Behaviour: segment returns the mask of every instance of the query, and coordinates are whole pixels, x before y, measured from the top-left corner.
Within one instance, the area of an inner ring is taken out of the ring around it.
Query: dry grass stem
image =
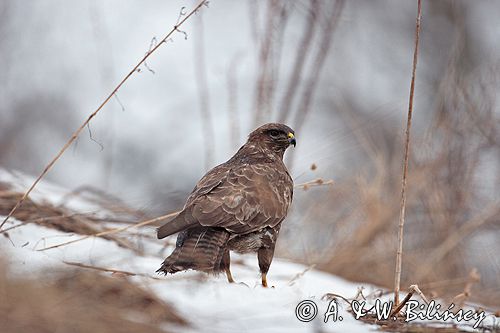
[[[419,295],[424,301],[426,304],[430,304],[428,300],[423,293],[419,288],[418,285],[411,285],[409,288],[408,293],[402,301],[397,306],[393,311],[390,316],[391,317],[396,316],[415,293]]]
[[[122,86],[156,50],[170,38],[178,29],[181,26],[195,13],[204,5],[206,4],[206,0],[202,0],[174,26],[158,44],[149,50],[145,55],[120,82],[99,106],[72,135],[71,137],[46,167],[8,214],[0,225],[0,230],[3,226],[18,208],[25,200],[35,187],[67,149],[77,138],[81,132],[117,92]]]
[[[36,250],[39,251],[44,251],[52,249],[57,248],[71,244],[82,241],[91,237],[100,237],[125,231],[132,228],[136,228],[147,225],[159,222],[174,216],[180,212],[178,211],[171,213],[135,224],[124,227],[112,229],[105,231],[85,236],[77,239],[47,247]]]
[[[290,286],[294,285],[296,281],[302,277],[308,272],[313,269],[316,265],[317,264],[313,264],[307,267],[302,271],[296,274],[292,277],[288,283],[289,287]]]
[[[302,188],[303,190],[307,190],[311,187],[324,186],[329,186],[334,184],[334,182],[332,179],[326,180],[321,179],[323,178],[317,178],[317,179],[302,183],[293,185],[296,188]]]
[[[401,273],[403,249],[403,234],[405,219],[406,197],[406,189],[408,173],[409,150],[410,146],[410,135],[413,107],[413,103],[415,84],[416,70],[418,55],[419,38],[420,34],[421,20],[421,0],[418,0],[418,11],[416,20],[415,39],[415,45],[413,59],[413,63],[408,112],[405,136],[405,146],[402,181],[400,215],[398,233],[398,245],[396,259],[395,279],[394,286],[394,304],[399,305],[399,297]]]
[[[105,272],[114,273],[111,275],[116,276],[140,276],[149,278],[157,280],[163,280],[160,278],[156,277],[145,274],[137,273],[135,273],[127,271],[112,269],[96,266],[73,262],[64,261],[62,262],[68,265],[82,268],[95,270]]]
[[[467,283],[465,284],[463,292],[457,295],[452,299],[451,303],[457,304],[459,308],[462,308],[467,300],[472,296],[472,286],[477,283],[481,281],[481,276],[477,270],[476,268],[473,268],[469,274],[467,281]]]

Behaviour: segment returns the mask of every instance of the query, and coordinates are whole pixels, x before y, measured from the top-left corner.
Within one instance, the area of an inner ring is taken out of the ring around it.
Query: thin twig
[[[413,63],[408,112],[405,136],[406,136],[405,143],[405,151],[403,169],[400,214],[398,236],[398,243],[395,274],[394,294],[394,303],[397,307],[399,304],[399,297],[403,246],[403,231],[405,219],[406,193],[406,189],[408,169],[409,151],[410,139],[411,121],[412,117],[416,70],[418,55],[418,50],[420,30],[421,14],[421,0],[418,0],[418,11],[416,20],[415,39],[415,46],[413,58]]]
[[[419,288],[418,285],[411,285],[410,288],[416,292],[424,301],[428,306],[430,302],[429,301],[427,298]]]
[[[141,276],[146,277],[157,280],[163,280],[160,278],[141,273],[135,273],[127,271],[111,269],[106,268],[102,267],[87,265],[81,263],[73,262],[63,261],[65,264],[82,268],[91,269],[100,271],[113,273],[117,273],[129,276]]]
[[[335,182],[331,179],[327,180],[323,180],[322,178],[318,178],[314,180],[312,180],[307,182],[294,185],[295,188],[301,188],[305,190],[307,190],[311,187],[318,186],[327,186],[335,184],[333,183]]]
[[[338,298],[342,299],[343,300],[351,306],[352,306],[352,301],[339,294],[332,293],[328,293],[324,295],[323,295],[321,299],[324,300],[332,300]]]
[[[294,285],[297,280],[303,277],[306,273],[315,268],[316,264],[313,264],[309,266],[302,271],[293,276],[288,283],[289,287],[290,286]]]
[[[390,317],[393,317],[399,313],[404,306],[410,299],[413,295],[413,293],[414,292],[410,291],[401,302],[397,306],[391,314]]]
[[[408,293],[401,303],[397,305],[397,306],[390,315],[390,317],[393,317],[399,313],[406,303],[410,300],[414,293],[416,293],[423,299],[426,304],[430,304],[428,300],[419,288],[418,285],[412,285],[409,287],[409,291]]]
[[[38,251],[43,251],[60,247],[78,242],[87,239],[91,237],[99,237],[120,232],[133,228],[141,227],[142,226],[155,223],[176,215],[180,212],[178,211],[171,213],[158,217],[151,219],[135,224],[124,227],[112,229],[97,233],[89,235],[84,236],[80,238],[59,244],[47,247],[37,250]]]
[[[357,290],[356,296],[354,298],[355,300],[359,299],[360,296],[363,300],[366,300],[365,295],[364,297],[363,290],[366,289],[362,286],[359,286]]]
[[[81,132],[96,115],[108,102],[116,93],[121,87],[137,70],[149,57],[152,54],[174,34],[182,24],[186,21],[205,4],[206,0],[202,0],[195,6],[193,10],[189,13],[173,27],[161,41],[149,51],[145,55],[120,82],[99,106],[72,135],[70,139],[66,143],[57,154],[45,168],[35,181],[11,210],[7,216],[0,225],[0,230],[7,221],[25,200],[34,188],[44,176],[45,176],[55,163],[67,149],[77,138]]]

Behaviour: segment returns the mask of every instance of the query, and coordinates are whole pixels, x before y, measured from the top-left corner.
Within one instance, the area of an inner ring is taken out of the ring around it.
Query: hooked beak
[[[289,144],[294,146],[295,148],[296,146],[296,140],[294,134],[290,132],[289,134],[288,132],[288,140]]]

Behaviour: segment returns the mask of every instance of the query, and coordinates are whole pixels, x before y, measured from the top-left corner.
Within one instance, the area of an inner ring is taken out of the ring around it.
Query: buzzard
[[[258,128],[250,133],[247,141],[231,159],[209,171],[197,184],[188,198],[183,210],[172,220],[168,222],[157,230],[157,237],[161,239],[178,232],[176,247],[172,254],[166,258],[158,272],[171,273],[191,269],[215,274],[225,272],[229,282],[234,282],[230,269],[230,250],[240,253],[256,252],[262,279],[262,286],[267,287],[266,275],[272,261],[276,242],[282,222],[286,216],[293,196],[293,182],[283,161],[283,155],[290,145],[296,145],[294,131],[286,125],[275,123],[269,123]]]

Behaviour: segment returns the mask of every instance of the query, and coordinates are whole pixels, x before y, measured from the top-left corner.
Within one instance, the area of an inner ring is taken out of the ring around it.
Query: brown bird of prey
[[[293,196],[293,182],[283,161],[283,155],[290,145],[296,146],[294,131],[286,125],[275,123],[269,123],[258,128],[250,133],[247,141],[231,159],[209,171],[197,184],[188,198],[183,210],[172,220],[157,230],[157,237],[161,239],[178,232],[176,247],[172,254],[166,258],[158,272],[171,273],[191,269],[215,274],[225,272],[229,282],[234,282],[230,270],[230,250],[240,253],[256,252],[262,278],[262,286],[267,287],[266,276],[273,258],[276,242],[282,222],[286,216]]]

